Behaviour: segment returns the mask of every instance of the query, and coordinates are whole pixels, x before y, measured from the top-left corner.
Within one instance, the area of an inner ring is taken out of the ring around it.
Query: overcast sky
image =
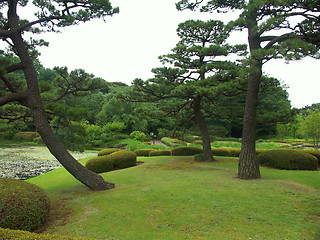
[[[108,81],[118,81],[130,84],[134,78],[146,79],[152,77],[150,69],[161,66],[157,56],[169,53],[179,39],[176,34],[177,25],[181,22],[191,19],[199,19],[203,20],[218,19],[222,20],[227,16],[222,14],[207,14],[187,11],[179,12],[175,9],[175,0],[137,0],[133,1],[123,0],[113,0],[112,5],[120,7],[120,14],[106,18],[106,22],[96,20],[64,29],[60,34],[52,33],[46,34],[45,39],[50,43],[49,48],[42,48],[40,60],[45,67],[51,68],[55,66],[67,66],[70,70],[81,68]],[[289,87],[288,92],[293,107],[301,107],[320,102],[320,96],[319,91],[320,87],[319,60],[308,59],[287,64],[282,60],[273,60],[264,66],[265,73],[280,80]],[[235,37],[233,41],[246,41],[246,32],[243,32]],[[228,19],[236,18],[236,13],[229,12]]]

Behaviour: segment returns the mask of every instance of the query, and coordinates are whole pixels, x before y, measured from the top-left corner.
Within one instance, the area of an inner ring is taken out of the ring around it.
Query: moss
[[[32,231],[41,226],[46,220],[49,214],[50,206],[50,201],[47,195],[44,190],[37,186],[33,184],[24,181],[13,179],[6,179],[0,178],[0,227],[5,228],[16,229],[21,230]]]
[[[201,148],[193,147],[177,147],[173,149],[172,150],[172,155],[175,156],[194,156],[194,155],[203,153],[202,149]]]
[[[151,149],[138,149],[133,152],[135,152],[137,156],[149,156],[149,153],[152,151],[154,151],[154,149],[149,148]]]
[[[150,152],[149,155],[150,156],[171,156],[172,152],[171,154],[171,150],[154,150]]]
[[[108,149],[104,149],[98,152],[98,156],[101,156],[108,155],[117,151],[119,151],[123,149],[115,148],[106,148]]]
[[[40,137],[39,133],[35,132],[20,132],[16,134],[15,134],[13,138],[14,140],[21,141],[27,141],[32,142],[34,138]]]
[[[263,165],[280,169],[295,170],[317,170],[318,166],[318,162],[317,158],[310,154],[296,151],[297,150],[271,150],[269,151],[263,152],[258,155],[258,160],[261,165]]]
[[[77,238],[64,236],[60,236],[47,234],[39,234],[33,233],[26,231],[16,230],[4,229],[0,228],[0,239],[3,240],[53,240],[51,239],[60,240],[91,240],[87,238]]]

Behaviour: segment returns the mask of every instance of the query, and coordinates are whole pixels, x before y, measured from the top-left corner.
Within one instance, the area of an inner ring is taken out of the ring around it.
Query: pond
[[[10,146],[0,146],[0,178],[6,178],[25,179],[40,175],[47,172],[57,168],[61,167],[61,165],[49,151],[46,146],[27,146],[14,145]],[[94,156],[97,154],[94,152],[70,152],[74,158],[78,159],[90,156]]]

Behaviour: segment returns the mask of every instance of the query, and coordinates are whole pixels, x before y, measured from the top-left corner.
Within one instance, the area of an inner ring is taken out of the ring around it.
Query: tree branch
[[[20,102],[27,100],[27,92],[16,92],[18,93],[13,93],[5,96],[1,98],[0,99],[0,106],[2,106],[11,102],[17,101]]]

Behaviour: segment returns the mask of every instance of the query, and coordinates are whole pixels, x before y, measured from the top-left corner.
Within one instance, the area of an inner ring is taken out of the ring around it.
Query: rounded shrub
[[[264,152],[258,154],[258,160],[261,165],[272,167],[280,169],[295,170],[317,170],[318,166],[318,162],[317,158],[310,154],[296,151],[294,150],[272,150]]]
[[[239,148],[227,148],[229,152],[229,156],[232,157],[239,157],[240,155],[241,149]]]
[[[306,153],[310,154],[314,156],[318,159],[318,165],[320,165],[320,151],[318,150],[308,149],[304,149],[306,150],[295,150],[297,151]]]
[[[44,190],[37,186],[33,184],[24,181],[13,179],[8,179],[0,178],[0,227],[18,230],[32,231],[36,229],[42,225],[47,219],[49,214],[50,208],[50,201],[48,196]]]
[[[195,155],[194,156],[194,161],[206,161],[204,154],[197,154]]]
[[[86,162],[85,167],[90,170],[96,173],[101,173],[110,171],[114,170],[114,162],[107,157],[110,155],[102,155],[104,156],[100,156],[92,158]]]
[[[139,141],[145,141],[147,139],[147,135],[143,132],[139,131],[133,131],[129,136],[130,138],[135,139]]]
[[[137,156],[146,156],[146,157],[150,155],[148,154],[152,151],[154,151],[154,149],[150,149],[152,148],[148,149],[138,149],[133,152],[136,153]]]
[[[136,165],[137,157],[137,156],[134,152],[126,150],[121,150],[123,151],[118,151],[108,155],[108,158],[112,160],[114,162],[114,166],[116,169],[120,169],[134,166]]]
[[[104,149],[98,152],[98,156],[101,156],[108,155],[117,151],[119,151],[123,149],[115,148],[106,148],[108,149]]]
[[[150,156],[171,156],[171,150],[154,150],[150,152],[149,155]]]
[[[202,149],[197,147],[175,147],[177,148],[173,148],[171,152],[172,152],[172,156],[194,156],[194,155],[203,153]]]
[[[19,132],[14,135],[13,139],[19,141],[27,141],[32,142],[34,138],[40,137],[39,133],[35,132]]]
[[[43,145],[44,143],[43,139],[41,137],[37,137],[33,139],[33,143],[34,142],[40,145]]]

